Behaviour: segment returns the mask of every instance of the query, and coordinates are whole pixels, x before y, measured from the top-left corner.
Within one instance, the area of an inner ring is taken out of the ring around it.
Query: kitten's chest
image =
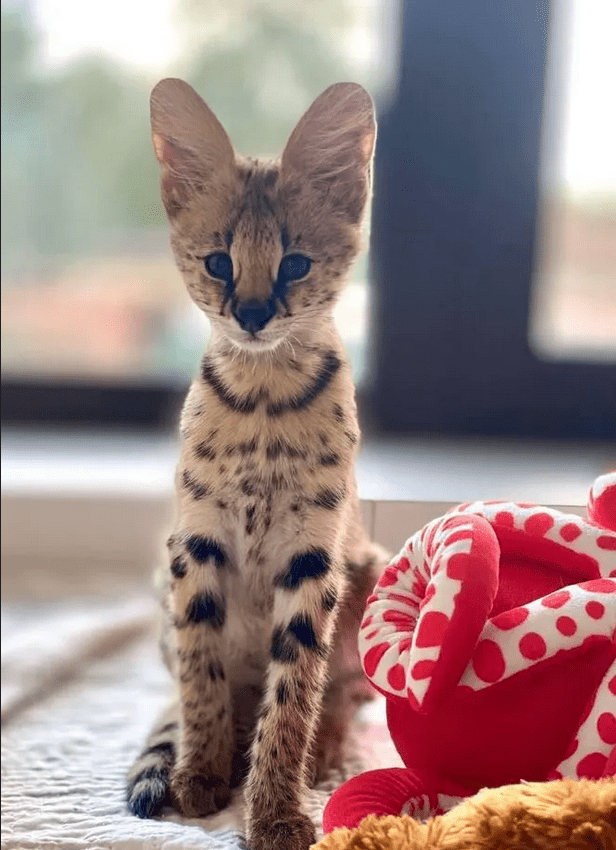
[[[259,571],[254,563],[245,562],[240,569],[234,569],[225,579],[225,595],[227,603],[226,650],[231,680],[240,683],[251,682],[260,683],[268,661],[272,627],[273,583],[263,570]]]

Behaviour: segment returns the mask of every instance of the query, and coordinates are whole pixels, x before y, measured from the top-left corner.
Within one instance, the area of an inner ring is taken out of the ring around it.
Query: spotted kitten
[[[162,197],[170,223],[172,248],[190,294],[212,322],[212,338],[183,409],[181,457],[176,478],[177,508],[174,530],[168,542],[170,565],[165,568],[163,656],[178,683],[179,701],[152,734],[129,777],[128,806],[138,817],[150,817],[169,801],[187,816],[209,815],[229,802],[230,788],[246,778],[247,840],[253,850],[306,850],[315,839],[314,827],[299,806],[304,785],[337,763],[347,720],[363,691],[355,642],[365,600],[386,557],[361,530],[353,466],[359,434],[351,373],[331,313],[360,245],[361,226],[370,190],[370,173],[376,131],[371,98],[358,84],[338,84],[327,89],[301,118],[278,161],[246,159],[236,154],[222,125],[191,87],[178,79],[165,79],[156,86],[151,97],[152,138],[160,167]]]

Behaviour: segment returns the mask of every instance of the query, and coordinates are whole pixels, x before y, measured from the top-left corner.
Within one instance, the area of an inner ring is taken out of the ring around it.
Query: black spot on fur
[[[250,441],[242,442],[237,445],[237,448],[240,454],[245,455],[255,453],[258,447],[258,441],[254,436]]]
[[[241,488],[242,492],[246,495],[252,495],[255,490],[255,486],[254,482],[249,479],[244,479],[241,483]]]
[[[296,639],[300,643],[307,648],[314,651],[319,651],[319,645],[315,633],[313,623],[308,615],[295,615],[288,624],[288,630]]]
[[[253,534],[254,526],[254,518],[256,507],[254,504],[246,508],[246,520],[245,531],[247,535]]]
[[[320,465],[325,466],[337,466],[340,462],[340,458],[338,454],[332,452],[328,454],[322,455],[319,460]]]
[[[205,383],[209,385],[216,394],[220,401],[232,410],[239,413],[248,414],[254,412],[262,396],[262,392],[252,393],[243,397],[235,395],[224,383],[216,371],[212,362],[206,357],[202,362],[201,375]]]
[[[338,599],[337,593],[333,590],[329,590],[324,593],[321,602],[321,604],[324,611],[329,612],[333,610],[337,603]]]
[[[181,477],[182,485],[185,489],[189,491],[195,500],[198,500],[203,498],[209,494],[209,488],[205,485],[199,482],[186,470],[184,470]]]
[[[266,454],[267,458],[271,460],[277,458],[281,454],[282,450],[282,441],[279,439],[277,439],[270,443],[269,443],[266,449]]]
[[[288,231],[286,226],[282,226],[280,235],[282,248],[284,253],[287,249],[290,243]]]
[[[273,631],[270,653],[272,658],[277,661],[283,663],[292,663],[297,661],[299,653],[296,642],[291,634],[285,629],[278,627]]]
[[[295,502],[291,504],[291,511],[295,512],[299,512],[300,508],[300,504],[297,502]]]
[[[272,167],[266,171],[263,178],[264,186],[267,188],[272,188],[277,181],[279,175],[278,168]]]
[[[337,403],[333,405],[332,411],[335,419],[339,422],[344,422],[344,412],[340,404]]]
[[[224,566],[226,558],[223,549],[215,540],[201,536],[195,535],[189,538],[186,542],[186,550],[197,562],[203,563],[212,558],[218,568]]]
[[[224,510],[228,507],[227,503],[224,501],[219,499],[216,504],[219,509]]]
[[[187,566],[185,561],[180,557],[175,557],[171,563],[171,567],[170,568],[173,575],[177,578],[181,578],[185,576],[187,571]]]
[[[267,458],[271,460],[275,459],[282,455],[286,456],[292,459],[306,459],[307,453],[305,449],[293,445],[287,441],[280,438],[277,438],[267,445],[266,452]]]
[[[345,430],[344,433],[351,445],[355,445],[357,443],[358,439],[356,435],[350,432]]]
[[[286,480],[285,476],[277,473],[273,473],[270,480],[272,489],[276,490],[283,489],[286,484]]]
[[[312,621],[307,614],[293,616],[285,630],[279,627],[274,630],[270,652],[273,659],[282,663],[293,663],[299,658],[298,644],[316,653],[323,655],[323,652],[317,640]]]
[[[275,417],[290,411],[295,411],[303,409],[309,406],[315,398],[323,392],[341,366],[341,362],[334,352],[328,352],[324,356],[322,365],[317,375],[302,394],[286,400],[268,404],[267,409],[268,415]]]
[[[175,754],[175,744],[171,741],[165,741],[147,748],[144,752],[144,755],[156,754],[169,756],[170,758],[174,758]]]
[[[156,731],[157,733],[162,734],[177,730],[178,726],[178,723],[174,721],[175,722],[170,722],[166,724]]]
[[[226,617],[226,609],[224,597],[214,595],[209,593],[203,593],[194,596],[190,601],[186,609],[185,615],[187,623],[199,624],[204,623],[217,630],[223,627]]]
[[[211,662],[208,667],[208,672],[209,676],[212,681],[223,680],[225,679],[225,674],[224,669],[220,661]]]
[[[211,445],[206,442],[200,442],[195,449],[195,453],[197,457],[208,460],[213,461],[216,457],[216,452]]]
[[[287,683],[285,680],[281,680],[278,684],[276,690],[276,699],[277,703],[281,706],[286,704],[289,698],[289,688]]]
[[[305,579],[316,578],[328,572],[330,568],[330,559],[327,553],[321,549],[316,549],[295,556],[291,559],[287,571],[276,576],[274,584],[278,587],[290,590],[294,590],[298,588]]]
[[[232,244],[233,240],[233,232],[229,229],[225,235],[225,242],[227,246],[227,248],[230,248]]]
[[[318,492],[312,502],[315,506],[331,510],[336,509],[340,504],[344,497],[344,491],[338,491],[328,488],[324,488]]]

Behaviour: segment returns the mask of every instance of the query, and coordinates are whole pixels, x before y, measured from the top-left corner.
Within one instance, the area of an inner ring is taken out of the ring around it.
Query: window
[[[413,0],[404,4],[401,70],[397,95],[381,119],[373,229],[374,313],[374,367],[371,380],[374,415],[384,430],[613,438],[616,432],[616,366],[614,362],[616,272],[610,234],[614,234],[613,156],[596,161],[604,205],[611,213],[594,220],[571,204],[554,208],[562,175],[562,159],[550,169],[553,149],[569,143],[573,117],[563,132],[560,110],[551,108],[563,94],[562,76],[571,63],[570,42],[560,38],[563,26],[572,24],[574,34],[592,18],[594,42],[586,37],[586,50],[597,49],[591,63],[595,106],[594,126],[607,129],[606,151],[614,149],[614,117],[609,109],[611,53],[605,46],[613,11],[608,1],[498,2]],[[570,344],[564,360],[549,340],[550,353],[537,343],[548,323],[563,328],[557,314],[567,311],[566,324],[582,325],[581,308],[557,279],[558,295],[552,295],[555,265],[576,276],[574,285],[588,308],[585,337],[597,343],[591,363]],[[583,247],[586,265],[572,263],[573,242],[562,245],[572,226],[593,234]],[[600,148],[580,148],[575,166],[583,169]],[[534,284],[538,285],[534,340],[529,342]],[[543,262],[537,233],[542,233],[549,248]],[[555,225],[560,235],[557,249],[550,231]],[[574,90],[565,80],[565,105]],[[599,269],[596,280],[590,272],[589,261]],[[549,85],[544,96],[546,55]],[[597,329],[605,321],[602,342]],[[571,65],[571,80],[580,62]]]

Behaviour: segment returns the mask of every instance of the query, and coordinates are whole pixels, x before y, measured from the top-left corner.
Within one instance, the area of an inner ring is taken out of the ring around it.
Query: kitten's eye
[[[307,275],[311,266],[311,259],[299,254],[295,254],[284,257],[280,265],[280,272],[285,280],[299,280]]]
[[[233,280],[233,266],[231,258],[228,254],[219,252],[208,255],[204,260],[206,269],[213,277],[227,281]]]

